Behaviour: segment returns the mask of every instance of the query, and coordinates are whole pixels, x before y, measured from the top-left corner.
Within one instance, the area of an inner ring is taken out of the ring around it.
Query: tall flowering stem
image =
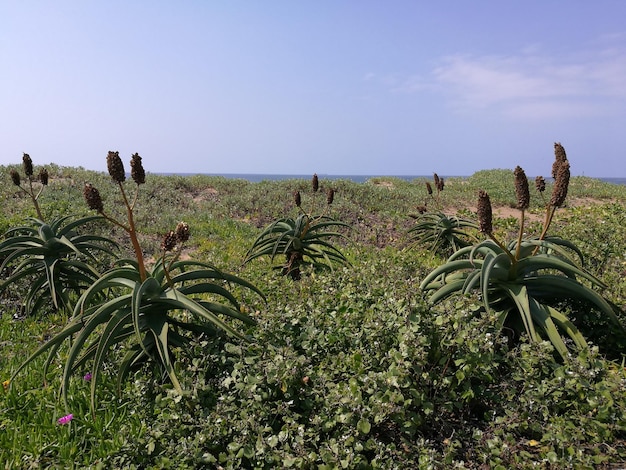
[[[44,187],[48,185],[49,174],[45,168],[41,169],[37,178],[42,185],[36,193],[33,186],[34,174],[33,162],[29,154],[23,153],[23,169],[28,183],[28,187],[22,186],[21,178],[19,174],[16,170],[11,170],[10,175],[13,183],[26,193],[30,198],[37,214],[38,219],[44,221],[43,216],[39,205],[38,200],[43,191]]]
[[[568,191],[570,176],[570,165],[565,155],[565,151],[560,143],[555,143],[555,161],[553,165],[553,173],[555,180],[551,197],[546,209],[546,215],[542,232],[539,238],[540,240],[544,239],[550,226],[557,208],[562,206],[566,199]]]
[[[512,262],[515,262],[515,258],[507,248],[494,236],[492,223],[493,221],[492,208],[489,195],[486,191],[480,190],[478,195],[477,214],[479,222],[479,230],[486,235],[508,255]]]
[[[104,207],[99,194],[96,188],[89,184],[85,184],[84,195],[88,205],[91,209],[96,210],[107,220],[126,231],[129,235],[138,264],[141,282],[146,281],[147,275],[142,248],[139,242],[133,212],[139,190],[139,184],[145,183],[145,173],[141,164],[141,157],[137,154],[133,155],[131,162],[133,179],[137,185],[137,191],[131,205],[123,185],[126,178],[123,164],[118,152],[109,152],[107,156],[107,167],[110,175],[117,184],[122,195],[127,215],[127,224],[122,223],[104,212]]]
[[[521,211],[520,222],[515,259],[519,259],[520,257],[525,220],[525,210],[529,208],[530,204],[530,196],[528,179],[523,169],[519,166],[517,166],[514,171],[515,181],[515,190],[517,198],[517,208]]]

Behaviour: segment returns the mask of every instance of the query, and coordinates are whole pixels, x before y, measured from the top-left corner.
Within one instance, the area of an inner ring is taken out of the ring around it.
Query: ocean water
[[[310,179],[313,175],[291,174],[266,174],[210,173],[202,173],[203,175],[214,176],[218,176],[231,179],[242,179],[251,182],[272,181],[292,179]],[[318,174],[319,179],[334,180],[347,180],[359,183],[363,183],[373,178],[382,177],[392,177],[410,181],[420,178],[432,179],[432,175],[338,175]],[[598,177],[597,179],[606,182],[619,185],[626,185],[626,177]],[[190,176],[195,175],[195,173],[166,173],[171,175]],[[441,175],[444,179],[454,177],[447,175]],[[461,176],[458,178],[465,178]]]

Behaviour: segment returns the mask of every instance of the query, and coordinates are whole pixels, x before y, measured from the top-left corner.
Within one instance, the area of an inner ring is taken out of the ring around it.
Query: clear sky
[[[105,171],[107,151],[118,150],[127,166],[132,153],[139,152],[147,172],[411,175],[469,175],[481,169],[523,167],[528,175],[550,175],[555,140],[564,144],[574,175],[626,177],[626,0],[455,0],[280,0],[130,1],[0,0],[0,164],[21,163],[22,152],[30,153],[35,165],[53,163]]]

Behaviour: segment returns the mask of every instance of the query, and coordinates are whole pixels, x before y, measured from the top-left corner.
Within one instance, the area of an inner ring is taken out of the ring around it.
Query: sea
[[[263,181],[273,181],[295,179],[310,179],[313,175],[293,174],[258,174],[236,173],[202,173],[202,175],[211,176],[218,176],[230,179],[240,179],[255,183]],[[433,175],[340,175],[318,174],[319,179],[334,180],[346,180],[358,183],[364,183],[373,178],[381,178],[390,177],[410,181],[417,179],[430,179]],[[594,177],[594,179],[618,185],[626,185],[626,177]],[[198,173],[158,173],[164,175],[193,176]],[[441,175],[444,179],[451,178],[466,178],[469,176],[451,176]]]

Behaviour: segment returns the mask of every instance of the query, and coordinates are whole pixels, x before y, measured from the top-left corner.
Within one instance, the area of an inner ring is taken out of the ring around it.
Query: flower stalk
[[[113,180],[118,186],[122,195],[126,211],[127,223],[125,224],[104,212],[104,207],[101,198],[97,189],[90,184],[86,184],[84,190],[84,196],[90,209],[95,210],[107,220],[126,231],[129,235],[138,264],[141,282],[146,281],[147,275],[143,253],[139,240],[134,218],[134,208],[139,192],[139,185],[145,183],[145,172],[141,163],[141,158],[138,154],[134,154],[131,161],[133,179],[137,185],[137,189],[132,203],[130,203],[123,185],[126,178],[123,164],[119,156],[119,152],[112,152],[110,151],[107,156],[107,167],[109,174]]]

